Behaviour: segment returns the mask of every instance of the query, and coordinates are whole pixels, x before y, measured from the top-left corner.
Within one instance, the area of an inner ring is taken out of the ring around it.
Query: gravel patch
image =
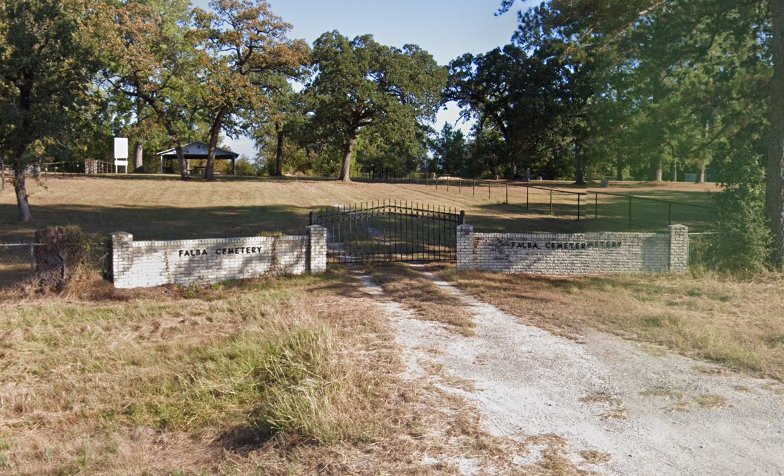
[[[450,377],[473,384],[441,387],[473,402],[481,414],[483,427],[492,434],[524,441],[533,437],[550,435],[565,441],[563,453],[578,468],[605,474],[784,474],[784,385],[772,380],[757,379],[734,373],[717,366],[659,350],[652,353],[650,347],[600,332],[589,332],[579,343],[524,324],[517,318],[466,294],[450,284],[430,275],[434,282],[469,308],[475,318],[476,336],[467,337],[451,332],[441,324],[420,320],[395,302],[384,299],[382,289],[365,276],[362,280],[392,321],[407,366],[406,379],[434,378],[427,369],[436,363]],[[543,450],[534,444],[527,455],[515,457],[515,463],[525,465],[537,462]],[[466,465],[464,475],[483,470]]]

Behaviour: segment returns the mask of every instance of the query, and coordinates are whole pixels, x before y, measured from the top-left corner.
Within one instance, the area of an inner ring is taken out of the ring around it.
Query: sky
[[[517,24],[516,16],[513,11],[499,17],[494,15],[502,0],[401,0],[389,1],[367,0],[269,0],[273,13],[293,25],[288,37],[305,39],[310,44],[324,32],[335,30],[350,38],[364,34],[372,34],[378,42],[391,46],[401,47],[405,44],[416,44],[429,52],[439,64],[446,65],[453,59],[465,53],[484,53],[496,47],[509,43]],[[235,140],[227,138],[224,142],[236,152],[254,158],[256,153],[252,140],[245,138]],[[464,129],[468,126],[464,124],[458,124],[459,109],[453,105],[447,109],[439,112],[435,126],[438,131],[446,121]],[[533,4],[531,0],[517,1],[515,8],[520,9]],[[193,0],[194,5],[204,8],[208,7],[209,0]]]

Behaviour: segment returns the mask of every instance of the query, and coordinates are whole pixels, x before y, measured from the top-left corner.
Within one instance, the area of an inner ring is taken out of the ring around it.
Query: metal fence
[[[31,278],[35,270],[35,261],[34,250],[38,243],[0,243],[0,287],[5,288],[11,287],[23,284]]]
[[[456,227],[465,222],[465,213],[451,208],[394,200],[324,208],[310,213],[310,223],[324,226],[327,230],[328,262],[333,263],[366,262],[441,261],[453,261],[456,257]]]
[[[361,181],[382,182],[400,184],[422,185],[440,193],[448,193],[495,205],[509,205],[525,213],[547,215],[575,220],[582,223],[575,229],[581,230],[599,228],[605,231],[638,230],[660,229],[670,224],[683,224],[696,231],[707,231],[715,219],[716,209],[708,200],[699,200],[702,204],[629,194],[598,191],[565,190],[561,188],[548,187],[529,182],[462,178],[455,176],[434,176],[422,173],[413,173],[403,176],[384,173],[372,174],[357,174],[354,178]]]
[[[43,245],[35,242],[24,242],[4,243],[0,242],[0,289],[8,289],[30,282],[36,272],[36,248]],[[82,253],[81,264],[88,269],[99,272],[105,277],[111,277],[111,241],[106,235],[89,233],[84,233],[82,237]]]

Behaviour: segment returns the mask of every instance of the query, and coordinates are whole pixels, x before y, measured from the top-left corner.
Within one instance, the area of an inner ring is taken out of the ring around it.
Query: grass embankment
[[[443,273],[467,291],[537,326],[571,337],[579,336],[589,327],[650,343],[659,344],[687,355],[720,363],[732,368],[784,381],[784,276],[772,274],[745,279],[699,272],[683,275],[658,275],[555,278],[477,273],[458,273],[451,269]]]
[[[356,281],[338,271],[319,277],[303,277],[198,287],[119,291],[107,287],[61,296],[30,297],[0,303],[2,372],[0,416],[0,472],[35,474],[48,473],[212,474],[219,473],[296,474],[418,473],[429,474],[456,473],[462,458],[474,458],[498,468],[508,467],[514,453],[524,454],[522,445],[500,441],[479,430],[477,414],[459,398],[438,391],[426,382],[403,382],[398,376],[403,366],[391,332],[374,302],[358,290]]]

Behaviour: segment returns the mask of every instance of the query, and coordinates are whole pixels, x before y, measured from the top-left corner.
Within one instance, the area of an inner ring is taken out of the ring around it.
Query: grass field
[[[3,378],[0,384],[0,473],[25,474],[456,474],[458,457],[472,458],[502,467],[511,460],[510,451],[525,452],[480,430],[475,412],[461,400],[428,384],[400,380],[402,362],[388,323],[345,271],[338,270],[319,276],[260,280],[203,287],[116,291],[109,285],[87,281],[63,296],[29,297],[0,303]],[[438,459],[441,463],[422,466],[423,458]]]
[[[35,229],[52,224],[77,224],[89,232],[128,231],[138,239],[178,239],[204,237],[251,236],[263,231],[300,232],[307,224],[309,211],[316,207],[352,204],[377,200],[394,200],[466,210],[467,221],[483,231],[528,231],[663,230],[668,225],[668,206],[663,203],[633,200],[631,226],[628,219],[628,198],[608,195],[586,195],[581,198],[581,220],[577,221],[576,194],[553,193],[553,215],[550,214],[550,191],[513,186],[507,189],[503,182],[488,184],[474,187],[467,181],[460,186],[450,185],[398,184],[341,183],[322,180],[295,180],[227,179],[210,183],[197,181],[183,182],[168,176],[124,176],[48,178],[40,184],[30,181],[30,198],[35,222],[24,226],[17,225],[15,197],[10,186],[0,193],[0,241],[31,237]],[[710,205],[715,185],[677,184],[634,184],[590,191],[630,194],[699,205]],[[672,215],[673,223],[688,223],[694,229],[701,229],[713,219],[711,209],[675,206]],[[579,190],[562,183],[536,183],[569,191]],[[596,208],[600,219],[593,219]]]
[[[7,293],[0,297],[0,353],[3,357],[0,415],[0,473],[110,473],[118,467],[128,472],[187,474],[216,473],[454,473],[459,469],[449,463],[422,470],[421,459],[436,455],[442,462],[460,454],[501,463],[517,450],[479,430],[477,416],[460,398],[398,379],[402,363],[388,324],[344,267],[334,267],[324,276],[120,292],[88,273],[63,294]],[[628,197],[599,194],[597,202],[581,202],[582,220],[576,220],[575,195],[554,192],[551,216],[549,191],[509,186],[509,205],[504,183],[481,187],[410,184],[346,184],[316,180],[225,180],[212,183],[132,176],[51,178],[30,188],[35,222],[18,226],[14,196],[8,187],[0,193],[0,241],[25,240],[44,225],[78,224],[87,232],[129,231],[138,239],[171,239],[254,235],[264,231],[301,232],[312,208],[381,200],[400,200],[467,211],[467,220],[481,231],[663,230],[670,210],[657,202],[632,202],[632,226],[628,226]],[[611,332],[758,375],[784,380],[784,284],[780,275],[736,277],[697,272],[681,276],[616,276],[560,279],[456,272],[450,266],[440,272],[473,294],[537,326],[575,338],[591,329]],[[423,276],[409,268],[397,265],[367,267],[387,295],[421,318],[443,323],[452,331],[469,337],[475,330],[470,315]],[[710,206],[714,186],[687,184],[625,184],[600,191]],[[698,230],[713,218],[710,208],[676,208],[672,221],[690,221]],[[572,474],[568,466],[557,471],[534,467],[534,473]],[[542,185],[569,191],[586,190],[555,183]],[[590,215],[598,203],[600,219]]]

